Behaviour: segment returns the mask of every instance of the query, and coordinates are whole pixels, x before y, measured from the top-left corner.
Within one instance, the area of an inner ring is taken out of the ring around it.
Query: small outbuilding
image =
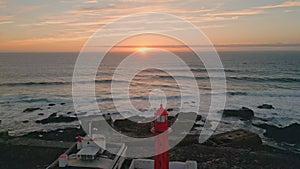
[[[96,156],[100,149],[99,147],[91,146],[92,147],[87,147],[83,148],[76,154],[78,158],[79,157],[82,160],[95,160],[96,158]]]

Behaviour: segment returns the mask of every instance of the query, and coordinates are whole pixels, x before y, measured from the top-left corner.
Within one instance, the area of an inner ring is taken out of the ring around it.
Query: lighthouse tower
[[[154,169],[169,169],[169,165],[168,146],[168,131],[167,133],[168,127],[168,112],[163,108],[162,104],[161,104],[159,109],[155,112],[155,120],[153,124],[153,128],[151,130],[152,132],[155,136],[155,150],[154,165]]]

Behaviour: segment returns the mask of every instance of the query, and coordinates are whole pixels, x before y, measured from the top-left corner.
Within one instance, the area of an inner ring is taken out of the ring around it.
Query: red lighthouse
[[[154,165],[154,169],[169,169],[169,165],[168,146],[168,131],[167,133],[168,127],[168,113],[162,106],[162,104],[161,104],[159,109],[155,112],[155,119],[153,128],[151,129],[154,135],[156,135],[155,140],[155,150]]]

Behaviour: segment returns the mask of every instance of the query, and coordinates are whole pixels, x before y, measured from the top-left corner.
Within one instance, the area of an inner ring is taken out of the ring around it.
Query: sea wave
[[[300,97],[300,93],[299,92],[297,93],[293,92],[295,93],[278,93],[262,92],[249,92],[233,91],[228,91],[230,92],[222,93],[212,93],[208,92],[206,93],[202,93],[202,95],[219,95],[236,96],[245,96],[262,97]]]
[[[249,77],[243,76],[239,77],[233,76],[228,76],[227,75],[226,80],[236,80],[248,82],[287,82],[285,83],[292,82],[300,82],[300,79],[298,78],[293,78],[289,77],[283,78],[263,77]],[[174,79],[178,78],[187,79],[206,80],[211,78],[207,76],[194,76],[196,77],[188,76],[174,76],[162,75],[158,75],[157,77],[165,79]],[[223,77],[214,77],[212,78],[219,79],[223,79]]]
[[[268,82],[289,83],[291,83],[300,82],[300,78],[284,77],[277,78],[271,77],[249,77],[243,76],[239,77],[233,76],[226,77],[227,82],[228,81],[234,81],[255,82],[262,82],[260,83]],[[48,82],[25,82],[5,83],[0,83],[0,86],[6,86],[10,87],[17,86],[26,86],[47,85],[71,85],[73,81],[52,81]],[[169,79],[185,79],[190,80],[188,79],[204,80],[208,80],[211,78],[207,76],[194,76],[196,77],[188,76],[179,76],[161,75],[157,75],[153,76],[153,75],[148,77],[156,79],[154,78],[164,79],[168,80]],[[118,80],[104,79],[100,79],[102,80],[89,81],[85,81],[77,82],[83,84],[93,83],[102,84],[114,82],[120,83],[121,82],[125,82],[127,81]],[[214,77],[214,79],[223,79],[223,77]],[[143,81],[142,78],[141,81]]]
[[[245,96],[249,94],[245,92],[227,92],[227,95],[236,96],[234,95],[241,96]]]
[[[234,73],[239,72],[242,70],[227,69],[209,69],[201,68],[197,69],[193,68],[192,70],[191,68],[191,71],[196,72],[209,72],[207,71],[214,72],[222,72],[225,71],[223,72]]]
[[[10,87],[17,86],[28,86],[45,85],[70,85],[73,83],[70,81],[64,81],[66,82],[58,81],[60,82],[56,81],[52,81],[54,82],[24,82],[8,83],[4,83],[0,84],[0,86],[6,86]],[[105,79],[105,80],[86,81],[77,82],[82,84],[95,83],[93,82],[98,83],[111,83],[112,81],[117,82],[122,82],[124,81],[116,80]]]
[[[63,85],[72,83],[70,82],[18,82],[16,83],[4,83],[0,84],[0,86],[25,86],[40,85]]]
[[[108,96],[108,97],[97,98],[98,103],[99,102],[108,101],[119,101],[126,100],[129,98],[125,97],[115,97],[113,98]],[[149,100],[149,96],[148,95],[146,96],[136,96],[130,97],[130,100]],[[165,98],[169,100],[176,99],[181,99],[182,97],[177,95],[171,95],[173,96],[168,96]]]
[[[35,99],[31,99],[16,101],[17,102],[23,102],[28,103],[41,102],[50,102],[50,100],[46,98],[39,98]]]
[[[246,81],[257,82],[300,82],[300,79],[298,78],[292,78],[288,77],[284,78],[279,78],[263,77],[226,77],[226,79]]]

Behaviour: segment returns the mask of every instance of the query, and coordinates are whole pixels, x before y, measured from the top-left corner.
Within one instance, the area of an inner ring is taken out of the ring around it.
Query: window
[[[161,116],[157,117],[157,120],[155,121],[160,122],[165,122],[165,118],[166,120],[165,116]]]
[[[165,116],[161,116],[161,122],[165,122]]]
[[[94,156],[92,155],[82,155],[80,156],[82,160],[93,160],[94,158]]]
[[[157,122],[160,122],[161,121],[159,116],[158,118],[157,116]]]

